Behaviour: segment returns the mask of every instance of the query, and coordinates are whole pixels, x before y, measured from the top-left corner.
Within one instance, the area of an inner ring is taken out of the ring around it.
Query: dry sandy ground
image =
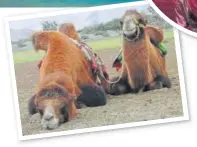
[[[40,119],[39,115],[35,115],[30,119],[28,115],[27,106],[27,102],[29,98],[33,95],[38,79],[39,75],[37,67],[37,62],[18,64],[15,65],[16,76],[19,99],[22,128],[23,135],[28,135],[48,132],[57,131],[61,131],[84,128],[100,126],[117,124],[135,122],[151,120],[182,116],[183,114],[181,97],[180,90],[178,73],[177,66],[175,51],[173,42],[168,43],[167,67],[169,74],[169,76],[172,81],[172,89],[162,89],[149,92],[145,93],[134,94],[130,94],[119,96],[109,96],[107,105],[101,107],[93,108],[86,108],[79,110],[80,113],[76,119],[64,124],[63,124],[56,129],[51,131],[42,129],[40,123]],[[116,74],[115,70],[111,68],[111,63],[113,59],[117,52],[117,50],[108,49],[110,50],[105,50],[98,52],[103,59],[107,66],[110,71],[111,75]]]

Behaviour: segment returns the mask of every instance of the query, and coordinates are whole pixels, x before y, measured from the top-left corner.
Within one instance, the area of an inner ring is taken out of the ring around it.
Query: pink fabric
[[[175,9],[175,4],[176,0],[153,0],[153,1],[158,8],[167,16],[171,19],[171,20],[176,21],[175,16],[175,11],[174,7]]]
[[[183,0],[153,0],[153,1],[158,8],[167,16],[172,20],[181,26],[186,28],[190,29],[192,28],[188,28],[187,23],[187,19],[186,15],[187,15],[185,11],[184,6]],[[195,1],[197,0],[193,0]]]
[[[188,23],[187,25],[187,15],[186,17],[187,13],[185,10],[184,6],[184,2],[183,1],[185,0],[176,0],[175,5],[175,22],[181,26],[183,27],[187,27]]]

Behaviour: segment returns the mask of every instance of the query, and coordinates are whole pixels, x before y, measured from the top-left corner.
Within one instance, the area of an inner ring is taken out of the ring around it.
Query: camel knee
[[[167,77],[169,76],[164,76],[160,75],[156,77],[153,82],[150,83],[145,86],[143,91],[146,92],[144,91],[148,91],[157,89],[166,88],[164,87],[169,88],[171,88],[171,80]]]
[[[167,88],[171,88],[172,84],[171,81],[168,76],[160,76],[160,79],[162,83],[162,86]]]
[[[161,89],[162,87],[162,83],[159,81],[153,81],[152,83],[148,84],[144,87],[143,92],[145,92],[157,89]]]
[[[111,87],[110,90],[110,94],[113,95],[120,95],[128,93],[129,91],[127,87],[127,85],[121,84],[113,84],[109,87]]]
[[[76,107],[79,109],[85,107],[85,106],[90,107],[94,107],[106,105],[107,101],[107,96],[102,86],[94,85],[81,85],[79,86],[82,92],[82,93],[77,99],[76,103]]]
[[[108,92],[109,90],[109,94],[114,95],[120,95],[128,93],[132,92],[131,91],[131,89],[126,76],[124,76],[118,81],[116,81],[120,78],[118,77],[116,77],[111,80],[112,83],[110,84],[109,88]]]

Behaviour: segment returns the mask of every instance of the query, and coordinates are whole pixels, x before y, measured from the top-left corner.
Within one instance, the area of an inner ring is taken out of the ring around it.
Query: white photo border
[[[174,29],[174,37],[176,48],[177,63],[179,74],[179,78],[181,90],[181,94],[183,110],[183,115],[182,117],[178,117],[163,119],[153,120],[147,121],[137,122],[122,124],[103,126],[88,128],[72,130],[56,132],[39,134],[33,135],[27,135],[23,136],[22,131],[22,126],[20,118],[20,115],[19,102],[17,90],[15,73],[13,57],[10,32],[9,23],[11,21],[13,21],[27,19],[43,17],[52,16],[63,14],[77,13],[82,12],[88,12],[97,10],[101,10],[117,8],[128,6],[150,5],[149,4],[149,3],[144,1],[140,1],[138,2],[134,2],[119,4],[101,6],[85,8],[70,9],[58,11],[57,10],[52,12],[33,14],[21,16],[7,17],[4,18],[6,31],[7,45],[8,57],[12,86],[13,98],[16,111],[17,121],[18,136],[19,140],[25,140],[42,138],[59,136],[66,135],[80,134],[83,133],[100,131],[117,129],[126,128],[149,125],[158,124],[188,120],[189,120],[189,117],[187,99],[185,85],[184,75],[182,61],[181,49],[180,46],[179,33],[177,29]]]

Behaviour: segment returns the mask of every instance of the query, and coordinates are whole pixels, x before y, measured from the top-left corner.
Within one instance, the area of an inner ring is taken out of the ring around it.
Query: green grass
[[[44,53],[39,51],[39,52],[36,53],[32,48],[32,46],[28,44],[26,48],[31,48],[31,50],[16,52],[13,53],[14,61],[15,64],[18,63],[30,62],[39,60],[40,59],[43,57]],[[88,42],[88,45],[94,49],[96,51],[106,49],[116,49],[120,48],[121,41],[121,37],[116,37],[114,38],[110,38],[102,40],[99,40]]]
[[[15,65],[16,63],[20,63],[36,61],[42,58],[44,54],[44,52],[39,52],[37,53],[32,49],[32,45],[28,44],[26,48],[31,48],[31,50],[23,51],[19,52],[15,52],[13,53],[14,61]],[[121,37],[113,37],[115,38],[110,38],[102,40],[99,40],[88,42],[88,45],[94,49],[96,51],[102,50],[105,49],[119,49],[120,47],[121,41]],[[166,30],[165,31],[165,40],[171,40],[175,37],[174,36],[172,29],[168,29]]]
[[[116,37],[114,38],[107,38],[109,39],[100,40],[89,42],[88,43],[89,46],[96,51],[106,49],[113,49],[120,48],[121,41],[121,37]]]
[[[14,56],[14,63],[19,63],[30,62],[38,60],[42,58],[44,54],[44,52],[39,52],[37,53],[33,50],[29,50],[27,51],[15,52],[13,58]]]
[[[166,29],[164,33],[164,36],[165,40],[168,40],[166,41],[174,39],[174,34],[172,29]]]

